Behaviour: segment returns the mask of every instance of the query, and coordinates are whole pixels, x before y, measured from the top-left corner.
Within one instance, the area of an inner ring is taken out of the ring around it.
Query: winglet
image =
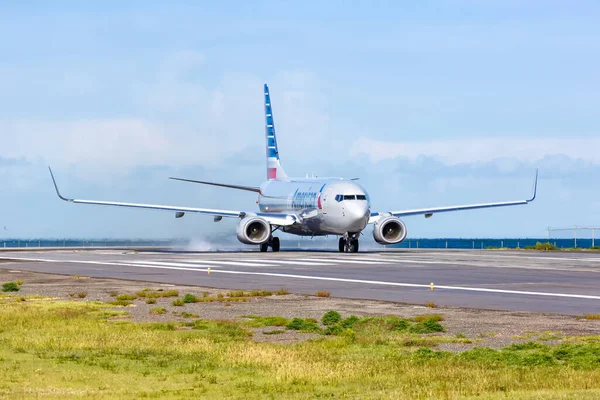
[[[534,201],[536,197],[537,190],[538,174],[539,170],[537,168],[536,170],[535,179],[534,181],[532,197],[530,199],[526,200],[528,203]]]
[[[50,166],[48,166],[49,171],[57,194],[59,198],[65,201],[72,201],[72,199],[69,199],[62,196],[58,188],[57,184]]]

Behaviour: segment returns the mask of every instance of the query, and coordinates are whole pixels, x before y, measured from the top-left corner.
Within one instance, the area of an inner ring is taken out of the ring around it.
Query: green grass
[[[380,339],[389,338],[390,333],[396,334],[403,333],[407,335],[401,338],[406,346],[415,341],[415,335],[419,335],[444,332],[444,327],[438,322],[444,318],[437,314],[432,314],[428,316],[417,316],[412,320],[400,318],[395,316],[385,317],[372,317],[360,318],[353,315],[343,319],[337,311],[331,309],[322,316],[320,326],[317,320],[310,318],[294,318],[290,320],[279,316],[261,316],[251,315],[245,316],[249,321],[242,322],[244,326],[253,328],[262,327],[284,327],[288,330],[337,336],[353,337],[357,335]],[[429,346],[438,345],[440,341],[435,340],[427,342]],[[454,342],[464,342],[459,339]]]
[[[7,282],[3,284],[2,285],[2,291],[5,292],[15,292],[20,290],[19,285],[15,282]]]
[[[311,332],[320,333],[321,331],[320,327],[316,323],[300,318],[294,318],[285,325],[288,330],[294,330],[304,332]]]
[[[178,297],[180,293],[176,290],[171,290],[165,291],[161,289],[154,291],[149,289],[145,289],[136,293],[137,297],[142,298],[153,298],[174,297]]]
[[[199,298],[191,294],[185,294],[182,299],[184,303],[194,303],[198,302]]]
[[[183,312],[179,313],[174,313],[174,315],[184,318],[198,318],[199,316],[199,315],[187,312]]]
[[[184,300],[185,299],[179,298],[174,300],[173,300],[171,304],[174,306],[184,306],[186,304]]]
[[[289,322],[289,320],[283,317],[277,316],[269,316],[265,317],[253,315],[249,315],[244,317],[250,319],[244,323],[245,326],[259,328],[260,327],[279,327],[286,326]]]
[[[524,248],[527,250],[533,250],[552,251],[559,250],[558,247],[553,244],[549,242],[544,243],[538,242],[533,246],[525,246]]]
[[[135,300],[139,297],[137,295],[131,294],[122,294],[116,296],[116,300],[121,300],[130,301]]]
[[[342,319],[340,313],[334,310],[329,310],[331,311],[326,312],[321,319],[322,324],[327,326],[334,325],[340,323]]]
[[[0,302],[5,301],[33,301],[52,300],[53,298],[45,296],[38,295],[34,295],[22,296],[14,294],[4,294],[0,293]],[[1,333],[1,328],[0,331]]]
[[[407,324],[412,327],[416,322],[395,317],[359,318],[354,324],[355,336],[330,336],[294,345],[284,345],[254,342],[242,322],[201,320],[177,323],[138,323],[114,319],[124,314],[110,310],[104,303],[61,301],[5,302],[0,309],[0,398],[97,398],[110,399],[133,398],[196,398],[211,399],[234,398],[329,398],[436,399],[474,398],[499,399],[552,399],[581,398],[594,399],[600,397],[600,343],[597,339],[550,346],[532,342],[499,350],[477,349],[457,354],[404,345],[409,341],[427,346],[429,341],[442,340],[440,336],[422,336],[394,330]]]

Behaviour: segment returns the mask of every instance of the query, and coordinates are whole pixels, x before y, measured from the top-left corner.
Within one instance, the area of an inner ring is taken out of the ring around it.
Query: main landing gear
[[[273,252],[279,252],[280,248],[280,239],[277,237],[270,236],[272,237],[266,242],[261,244],[260,247],[260,251],[263,252],[267,252],[269,247],[271,247]]]
[[[354,234],[348,233],[339,239],[339,252],[345,252],[354,253],[358,252],[359,248],[359,244],[358,235],[360,234]]]

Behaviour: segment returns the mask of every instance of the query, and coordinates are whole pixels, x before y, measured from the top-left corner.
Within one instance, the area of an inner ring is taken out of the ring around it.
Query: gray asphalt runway
[[[318,291],[329,291],[332,296],[422,304],[433,302],[440,306],[454,306],[476,308],[545,312],[578,315],[586,313],[600,313],[600,253],[579,253],[492,251],[404,250],[347,254],[323,252],[297,252],[263,253],[257,252],[201,253],[156,251],[96,250],[59,251],[0,251],[0,267],[17,270],[183,284],[228,289],[274,289],[285,288],[295,293],[312,294]],[[434,282],[434,291],[429,287]]]

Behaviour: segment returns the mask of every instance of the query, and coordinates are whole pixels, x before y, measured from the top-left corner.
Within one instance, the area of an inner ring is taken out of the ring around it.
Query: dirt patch
[[[551,341],[567,336],[600,335],[600,321],[560,315],[524,312],[500,311],[445,307],[430,308],[422,306],[388,302],[334,298],[324,298],[312,296],[290,294],[280,296],[250,297],[243,301],[224,301],[193,303],[177,306],[171,304],[176,297],[156,298],[156,304],[147,304],[144,298],[133,300],[131,305],[117,309],[129,311],[129,315],[121,318],[141,322],[191,321],[198,318],[214,320],[235,320],[250,315],[310,318],[320,319],[326,311],[335,310],[346,316],[353,314],[360,317],[369,316],[395,315],[406,318],[427,314],[441,314],[444,319],[443,324],[447,331],[444,335],[465,337],[471,340],[471,344],[442,344],[437,348],[452,351],[462,351],[475,347],[488,347],[499,348],[516,343],[521,343],[533,340]],[[0,269],[0,283],[19,280],[23,281],[20,291],[10,295],[28,296],[37,295],[72,301],[96,301],[107,302],[114,301],[117,295],[134,294],[144,289],[159,290],[177,290],[180,297],[188,293],[201,297],[217,297],[220,293],[224,295],[227,290],[190,286],[48,274],[18,270],[18,264],[14,264],[11,269]],[[254,339],[261,342],[294,343],[313,338],[317,335],[286,331],[285,328],[270,327],[254,329]],[[162,314],[152,313],[152,308],[163,307],[166,312]]]

